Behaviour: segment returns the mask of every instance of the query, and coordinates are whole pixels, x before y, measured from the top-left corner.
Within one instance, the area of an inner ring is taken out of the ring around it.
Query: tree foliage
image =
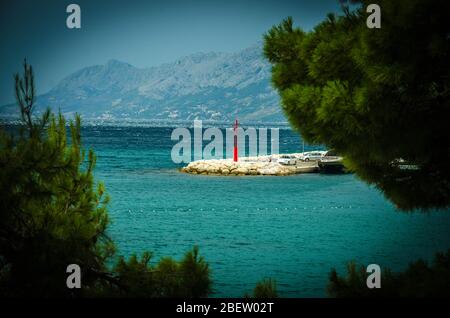
[[[259,282],[256,285],[253,291],[253,297],[256,298],[277,298],[278,294],[276,285],[276,281],[272,279],[264,279]]]
[[[1,296],[63,297],[80,296],[203,297],[211,292],[211,283],[208,265],[199,255],[196,247],[179,262],[165,257],[155,265],[150,263],[150,254],[145,252],[140,260],[134,255],[127,260],[121,257],[114,266],[115,247],[107,232],[109,221],[107,206],[109,198],[102,183],[95,183],[93,177],[96,158],[92,150],[86,151],[82,146],[80,129],[81,121],[78,115],[69,125],[70,136],[66,132],[66,121],[61,114],[56,116],[47,111],[37,120],[32,115],[35,93],[32,67],[25,62],[23,78],[18,73],[15,77],[17,102],[21,110],[22,124],[18,131],[11,131],[4,127],[0,128],[0,290]],[[67,274],[66,269],[69,264],[77,264],[81,267],[82,289],[69,289],[66,285]]]
[[[272,64],[272,82],[281,95],[283,109],[289,120],[308,142],[329,146],[345,156],[347,166],[365,181],[376,186],[401,209],[408,210],[415,209],[442,208],[450,206],[450,131],[449,76],[450,69],[449,42],[450,26],[448,22],[448,0],[403,0],[395,1],[381,0],[377,2],[381,8],[381,29],[369,29],[366,25],[366,8],[371,1],[356,1],[360,6],[353,11],[344,6],[344,14],[339,16],[331,14],[311,31],[307,32],[293,26],[291,17],[265,34],[264,54]]]
[[[113,271],[119,276],[119,282],[127,286],[127,290],[116,289],[113,295],[137,297],[206,297],[211,291],[211,284],[208,265],[203,258],[199,256],[198,248],[194,247],[192,251],[187,252],[182,260],[178,262],[169,257],[162,258],[156,265],[152,265],[150,261],[152,257],[151,253],[144,253],[140,260],[134,255],[127,260],[121,256]],[[149,286],[154,287],[149,290]]]
[[[329,296],[340,298],[374,297],[435,297],[441,298],[450,296],[450,249],[445,253],[437,253],[431,265],[422,260],[411,263],[404,272],[394,273],[388,269],[384,270],[381,276],[381,288],[368,289],[366,284],[367,274],[364,266],[359,266],[352,262],[347,265],[347,276],[343,277],[339,276],[334,268],[329,275],[329,284],[327,289]]]

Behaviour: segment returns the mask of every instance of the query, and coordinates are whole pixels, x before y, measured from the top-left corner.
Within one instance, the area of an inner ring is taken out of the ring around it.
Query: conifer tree
[[[107,206],[109,199],[103,184],[94,182],[93,174],[96,158],[92,149],[86,152],[81,142],[81,119],[78,115],[69,124],[69,137],[66,132],[66,121],[61,114],[55,116],[48,110],[43,113],[40,119],[33,118],[35,95],[33,72],[32,67],[25,62],[23,76],[15,75],[16,98],[21,114],[21,125],[18,130],[13,127],[0,127],[0,296],[64,297],[83,296],[197,297],[207,296],[212,291],[208,265],[195,248],[179,262],[165,258],[154,265],[150,264],[150,254],[145,252],[139,261],[134,255],[128,261],[121,257],[115,266],[107,266],[115,260],[115,245],[106,232],[109,221]],[[69,289],[66,285],[68,264],[77,264],[81,267],[82,289]]]
[[[365,181],[376,186],[398,207],[405,210],[416,209],[445,208],[450,206],[450,127],[448,123],[450,116],[450,51],[448,13],[448,0],[420,0],[376,1],[381,8],[381,28],[369,29],[366,24],[368,0],[351,1],[359,5],[354,11],[344,6],[344,15],[331,14],[311,31],[307,32],[295,27],[290,17],[265,34],[264,54],[272,64],[272,82],[281,95],[282,107],[290,122],[309,143],[326,145],[344,156],[346,165]]]
[[[450,250],[444,253],[436,253],[433,260],[430,264],[420,259],[411,263],[405,271],[396,273],[388,269],[384,269],[381,275],[381,288],[377,288],[369,289],[366,282],[368,275],[364,266],[351,262],[347,264],[347,271],[346,276],[340,276],[335,269],[331,271],[327,288],[329,296],[337,298],[381,297],[388,298],[399,298],[428,297],[441,298],[450,296]]]

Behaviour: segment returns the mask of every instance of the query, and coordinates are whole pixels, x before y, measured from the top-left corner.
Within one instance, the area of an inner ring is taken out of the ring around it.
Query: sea
[[[93,149],[97,156],[95,179],[104,183],[111,200],[109,207],[111,222],[108,233],[116,243],[120,255],[128,256],[134,253],[153,252],[155,262],[162,257],[169,256],[179,259],[196,244],[200,248],[200,253],[209,264],[213,282],[213,297],[240,297],[252,291],[256,283],[264,278],[275,279],[280,297],[325,297],[329,274],[333,267],[343,275],[348,261],[355,261],[364,266],[374,264],[397,271],[405,270],[409,263],[419,258],[430,261],[437,251],[446,251],[450,246],[450,210],[402,212],[398,210],[375,188],[361,181],[353,174],[328,175],[322,174],[304,174],[280,177],[268,176],[218,176],[190,175],[178,171],[184,164],[175,164],[171,158],[171,149],[178,142],[171,139],[173,127],[151,127],[90,125],[81,128],[84,147]],[[324,148],[304,144],[299,134],[287,127],[279,130],[279,147],[281,154]]]

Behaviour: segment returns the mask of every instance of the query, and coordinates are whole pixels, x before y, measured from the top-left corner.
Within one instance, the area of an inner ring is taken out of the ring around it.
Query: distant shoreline
[[[92,127],[92,126],[115,127],[156,127],[160,128],[164,127],[171,128],[182,127],[193,128],[193,120],[177,120],[155,119],[151,120],[141,119],[109,119],[87,118],[81,116],[82,122],[82,126],[87,126]],[[244,128],[248,126],[257,127],[277,128],[282,129],[292,130],[292,127],[286,122],[244,122],[239,123]],[[230,123],[233,120],[227,121],[220,121],[202,120],[203,127],[206,128],[212,127],[223,128],[230,128]],[[0,117],[0,124],[13,125],[21,125],[21,120],[17,117]],[[68,121],[74,117],[72,116],[68,116],[65,113],[64,115]]]

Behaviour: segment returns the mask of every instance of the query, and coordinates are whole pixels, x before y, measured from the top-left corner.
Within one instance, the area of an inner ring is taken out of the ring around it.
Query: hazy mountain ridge
[[[270,85],[270,64],[262,57],[262,48],[259,44],[236,53],[196,53],[159,66],[142,69],[121,61],[111,60],[105,64],[86,67],[69,75],[48,93],[38,96],[36,105],[39,111],[50,105],[55,110],[61,109],[63,114],[70,115],[76,112],[86,118],[97,119],[145,119],[190,120],[196,119],[211,120],[233,120],[236,115],[242,120],[259,121],[284,122],[285,120],[279,105],[279,96]],[[0,108],[1,117],[17,114],[16,106],[9,105]]]

